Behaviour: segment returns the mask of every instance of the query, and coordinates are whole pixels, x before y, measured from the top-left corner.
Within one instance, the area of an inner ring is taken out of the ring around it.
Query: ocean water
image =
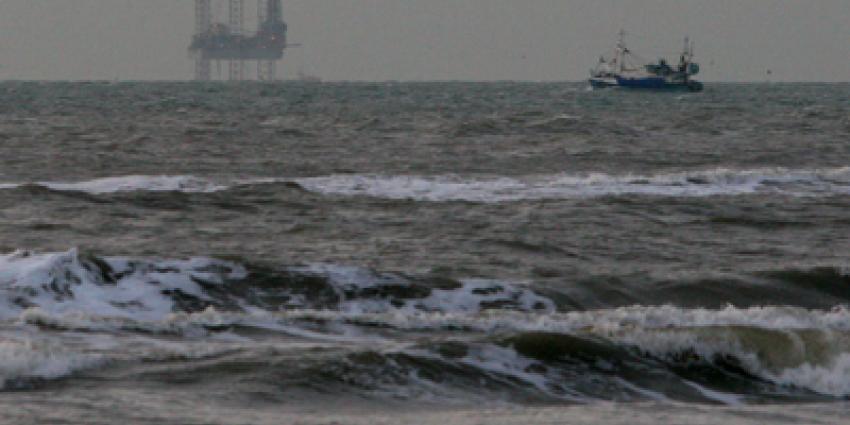
[[[850,85],[793,84],[711,85],[701,94],[590,91],[582,84],[501,83],[263,84],[125,83],[0,83],[0,423],[173,424],[716,424],[846,424],[850,397]]]

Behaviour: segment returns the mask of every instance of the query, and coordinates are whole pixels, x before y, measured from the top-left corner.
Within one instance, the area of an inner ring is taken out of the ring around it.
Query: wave
[[[236,262],[204,257],[181,259],[144,258],[99,256],[74,249],[65,252],[37,253],[23,250],[0,256],[0,320],[16,318],[25,309],[39,309],[51,314],[81,313],[106,317],[150,321],[163,320],[174,313],[197,313],[212,307],[222,311],[244,312],[253,309],[274,312],[294,310],[323,310],[354,314],[381,314],[393,312],[405,315],[423,312],[454,314],[470,317],[492,310],[553,315],[558,312],[600,309],[627,316],[631,311],[618,309],[637,303],[659,309],[641,319],[674,325],[710,326],[725,323],[700,321],[700,314],[725,303],[754,308],[740,318],[730,317],[740,310],[720,310],[713,316],[751,326],[766,327],[777,315],[783,317],[781,327],[794,327],[785,310],[760,309],[757,300],[791,309],[820,310],[850,303],[850,293],[845,289],[850,278],[842,268],[784,269],[731,277],[727,280],[699,279],[670,281],[668,276],[654,283],[640,281],[636,286],[621,280],[605,285],[583,280],[559,288],[549,287],[542,291],[526,283],[477,278],[452,278],[440,275],[418,275],[329,264],[294,266],[274,266]],[[610,299],[611,284],[629,292],[629,297]],[[678,303],[688,310],[664,310],[662,305]],[[681,302],[695,296],[703,299],[703,303]],[[583,326],[603,324],[598,317]],[[804,323],[821,328],[823,324]]]
[[[104,194],[108,193],[142,191],[160,192],[175,191],[190,193],[206,193],[224,190],[229,186],[218,185],[211,181],[190,176],[124,176],[118,177],[104,178],[74,183],[59,183],[43,182],[38,185],[57,191],[68,191],[83,192],[91,194]]]
[[[631,195],[677,197],[700,197],[766,194],[797,196],[821,196],[844,195],[850,193],[850,168],[818,170],[795,170],[777,168],[748,170],[719,169],[644,176],[638,175],[613,175],[597,173],[582,175],[563,174],[520,178],[471,179],[454,176],[423,177],[409,176],[342,175],[295,180],[306,190],[327,195],[350,196],[363,196],[388,199],[439,202],[461,201],[486,203],[534,200],[549,200]]]
[[[246,276],[244,269],[238,265],[201,258],[182,260],[149,261],[124,258],[104,258],[80,255],[76,249],[61,253],[38,254],[22,251],[0,257],[0,303],[4,303],[0,318],[8,318],[27,308],[38,308],[54,313],[84,312],[109,317],[122,317],[150,320],[160,319],[180,308],[211,300],[204,288],[222,284],[227,280]]]
[[[850,332],[847,328],[848,310],[825,312],[786,309],[737,309],[689,311],[667,307],[658,309],[635,307],[621,311],[601,311],[570,315],[532,316],[514,313],[490,312],[487,318],[425,313],[403,317],[346,317],[346,323],[366,323],[410,330],[473,330],[489,337],[475,342],[451,342],[373,355],[391,358],[380,368],[360,371],[365,374],[415,375],[420,371],[406,367],[388,372],[384,367],[399,367],[399,357],[425,370],[439,369],[439,376],[432,376],[433,383],[455,380],[485,381],[494,386],[511,385],[533,391],[538,397],[574,401],[609,400],[673,400],[732,403],[789,399],[807,400],[850,397]],[[654,323],[664,312],[678,312],[662,321]],[[800,328],[783,329],[784,323],[792,323]],[[766,327],[746,325],[755,321]],[[693,323],[716,323],[712,325],[697,325]]]
[[[127,192],[171,192],[194,193],[213,193],[229,190],[234,188],[258,184],[285,183],[287,179],[259,178],[225,180],[227,179],[214,179],[185,175],[162,175],[158,176],[136,175],[109,177],[77,182],[45,182],[23,183],[8,183],[0,184],[0,190],[16,189],[29,186],[34,186],[60,192],[79,192],[94,195],[100,195]]]
[[[0,339],[0,389],[21,389],[30,387],[40,381],[62,378],[70,375],[75,372],[100,365],[103,361],[101,357],[97,355],[76,352],[56,343],[44,340],[25,339]]]
[[[744,325],[753,320],[746,317],[763,313],[755,309],[689,312],[682,310],[679,317],[697,315],[708,321],[723,324],[694,326],[672,319],[652,325],[652,317],[674,308],[668,307],[660,309],[633,307],[629,315],[637,320],[612,321],[623,311],[598,311],[578,315],[533,315],[493,310],[482,317],[437,313],[362,315],[334,312],[291,312],[277,316],[276,320],[289,325],[321,322],[329,329],[340,331],[342,325],[355,325],[359,327],[413,331],[421,338],[425,329],[440,335],[461,330],[479,337],[461,338],[380,352],[359,352],[348,361],[369,361],[360,373],[374,377],[389,374],[399,380],[406,376],[427,376],[433,385],[456,381],[485,382],[494,387],[511,386],[531,390],[536,398],[576,401],[607,400],[671,400],[716,402],[794,399],[842,398],[850,396],[850,335],[846,324],[850,314],[845,310],[829,312],[778,309],[770,312],[765,327]],[[799,328],[783,329],[783,322],[795,322]],[[398,368],[401,362],[410,365],[389,372],[384,368]]]
[[[202,311],[210,307],[238,311],[256,308],[275,310],[290,308],[321,308],[363,313],[378,313],[392,310],[405,311],[477,312],[485,309],[506,308],[528,311],[554,311],[555,307],[552,301],[518,285],[482,279],[455,280],[438,278],[430,279],[331,265],[319,265],[273,269],[254,267],[250,270],[240,264],[208,258],[177,260],[95,256],[80,253],[74,249],[66,252],[42,254],[20,251],[0,257],[0,319],[14,318],[24,310],[35,308],[53,314],[84,313],[90,315],[148,321],[165,320],[170,314]]]
[[[200,193],[213,193],[251,185],[282,184],[293,185],[318,194],[334,196],[362,196],[382,199],[436,202],[449,202],[456,201],[486,203],[587,198],[614,196],[700,197],[753,195],[818,196],[850,195],[850,167],[826,169],[799,169],[771,168],[740,170],[722,168],[649,175],[613,175],[601,173],[544,175],[520,177],[475,178],[450,175],[436,176],[391,176],[352,174],[316,177],[211,179],[192,176],[122,176],[75,182],[0,183],[0,189],[12,189],[33,185],[57,191],[82,192],[95,195],[137,191]]]
[[[190,176],[152,176],[135,175],[131,176],[110,177],[78,182],[47,182],[25,183],[12,183],[0,184],[0,189],[15,189],[27,186],[37,186],[56,191],[67,192],[81,192],[95,195],[125,192],[145,191],[156,192],[167,192],[176,191],[190,193],[209,193],[228,189],[230,186],[217,184],[209,180]]]
[[[668,305],[616,307],[577,311],[555,301],[563,296],[549,290],[544,294],[527,285],[483,279],[452,279],[440,276],[412,275],[325,264],[274,267],[205,258],[175,259],[103,257],[73,250],[43,254],[20,251],[0,257],[0,388],[18,388],[109,364],[112,359],[189,362],[210,352],[225,374],[231,352],[241,363],[245,357],[258,356],[257,365],[267,364],[267,356],[293,349],[295,341],[319,342],[339,350],[285,370],[292,382],[324,382],[324,390],[361,391],[370,395],[464,401],[521,398],[543,401],[584,402],[595,400],[673,400],[718,403],[822,399],[850,397],[850,309],[843,307],[817,310],[791,306],[688,308]],[[846,278],[817,268],[810,275],[800,271],[767,273],[778,279],[798,284],[810,278],[820,280],[811,290],[830,292],[825,281]],[[266,333],[287,335],[283,343],[257,338]],[[135,354],[115,354],[109,350],[129,345]],[[110,335],[118,341],[104,342],[106,337],[83,337],[96,334]],[[67,331],[74,343],[62,341]]]

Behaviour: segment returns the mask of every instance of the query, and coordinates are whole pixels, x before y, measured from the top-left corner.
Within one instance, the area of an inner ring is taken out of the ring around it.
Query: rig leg
[[[264,61],[258,61],[258,79],[261,81],[275,81],[277,78],[277,67],[276,61],[268,60]]]
[[[201,37],[210,30],[212,18],[212,11],[211,0],[195,0],[195,37]],[[209,81],[211,78],[211,63],[208,59],[204,58],[202,52],[197,53],[195,68],[195,79],[201,81]]]
[[[229,75],[229,81],[240,81],[244,80],[244,61],[240,60],[231,60],[229,66],[230,64]]]
[[[211,81],[211,62],[204,58],[199,55],[196,59],[195,68],[195,79],[199,81]]]

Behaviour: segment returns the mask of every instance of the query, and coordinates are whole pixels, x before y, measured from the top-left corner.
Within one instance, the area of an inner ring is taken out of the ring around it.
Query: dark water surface
[[[728,423],[842,423],[850,384],[850,85],[714,85],[699,95],[590,91],[580,84],[448,83],[223,85],[167,84],[1,83],[0,88],[0,304],[0,406],[11,423],[290,423],[476,423],[479,414],[490,423],[552,423],[568,416],[577,423],[642,423],[719,418]]]

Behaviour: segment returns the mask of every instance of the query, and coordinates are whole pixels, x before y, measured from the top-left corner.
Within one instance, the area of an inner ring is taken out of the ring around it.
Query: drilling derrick
[[[212,80],[212,62],[228,62],[229,80],[239,81],[245,79],[246,62],[255,62],[258,79],[268,81],[276,79],[276,63],[283,59],[287,44],[287,26],[283,19],[281,0],[257,0],[258,19],[256,32],[250,34],[245,28],[245,0],[222,0],[227,2],[227,14],[226,23],[213,21],[213,4],[215,0],[196,0],[196,32],[189,50],[196,59],[196,71],[195,76],[197,80]]]
[[[244,43],[244,0],[229,0],[229,27],[230,33],[235,39],[240,41],[240,43]],[[243,60],[240,56],[230,60],[229,79],[232,81],[241,81],[243,78],[245,65]]]

